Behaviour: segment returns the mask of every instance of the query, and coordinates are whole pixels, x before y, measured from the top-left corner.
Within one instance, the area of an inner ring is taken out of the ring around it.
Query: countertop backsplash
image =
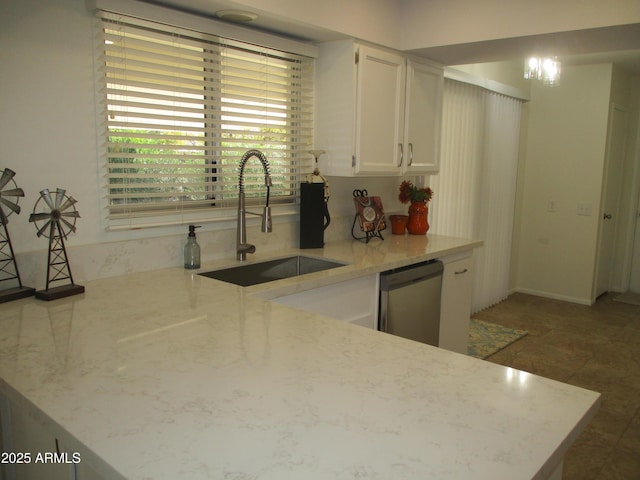
[[[90,280],[183,265],[183,248],[187,235],[187,225],[183,226],[184,233],[153,236],[154,231],[146,237],[79,245],[73,243],[78,240],[72,236],[64,243],[74,281],[77,285]],[[407,207],[397,201],[397,191],[401,177],[374,177],[352,178],[329,177],[331,196],[329,203],[331,222],[325,233],[325,242],[350,239],[354,212],[352,193],[354,189],[366,189],[370,195],[381,196],[386,215]],[[273,231],[268,234],[261,233],[257,222],[252,218],[248,218],[247,237],[249,242],[256,245],[257,252],[265,253],[299,247],[298,215],[291,217],[274,217]],[[236,230],[235,221],[227,228],[211,223],[203,223],[197,234],[203,262],[235,257]],[[23,285],[39,289],[44,288],[46,283],[47,249],[24,252],[14,248]],[[385,237],[391,235],[390,225],[386,231]]]
[[[184,234],[135,239],[86,245],[74,245],[72,240],[65,245],[74,283],[81,284],[86,281],[132,273],[183,265],[183,249],[187,236],[187,225]],[[264,253],[299,247],[298,220],[292,221],[275,222],[272,233],[260,233],[259,225],[249,224],[247,234],[249,242],[255,244],[258,252]],[[202,251],[202,262],[235,257],[236,228],[219,229],[205,224],[197,233],[197,239]],[[47,250],[15,253],[23,284],[37,289],[44,288],[46,282]],[[325,232],[325,242],[348,239],[351,235],[352,216],[332,217],[331,224]]]

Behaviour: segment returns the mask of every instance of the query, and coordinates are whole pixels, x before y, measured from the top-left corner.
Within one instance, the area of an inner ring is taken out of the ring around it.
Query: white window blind
[[[269,159],[273,184],[270,197],[272,205],[296,203],[301,177],[309,172],[311,158],[307,152],[312,143],[313,59],[197,32],[110,13],[102,12],[100,22],[100,49],[102,116],[104,123],[105,186],[108,222],[111,227],[134,227],[192,221],[233,217],[237,205],[239,160],[247,149],[260,149]],[[265,195],[264,174],[260,162],[251,160],[245,168],[245,190],[248,203]]]

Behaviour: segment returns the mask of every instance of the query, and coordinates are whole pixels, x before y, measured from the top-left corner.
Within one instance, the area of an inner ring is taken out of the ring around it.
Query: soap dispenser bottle
[[[196,240],[196,236],[195,229],[201,226],[189,225],[189,232],[187,242],[184,248],[184,269],[196,269],[200,268],[200,247]]]

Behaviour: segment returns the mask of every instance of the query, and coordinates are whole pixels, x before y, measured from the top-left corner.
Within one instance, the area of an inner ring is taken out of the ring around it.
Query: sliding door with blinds
[[[312,143],[313,59],[205,34],[118,15],[103,13],[100,22],[100,71],[104,125],[105,185],[110,228],[123,228],[233,217],[237,203],[239,159],[247,149],[259,149],[268,157],[272,173],[271,204],[296,204],[300,180],[309,172],[311,158],[307,152]],[[247,199],[267,195],[261,163],[250,161],[245,170],[245,188]]]
[[[429,183],[436,193],[430,208],[432,233],[478,239],[483,240],[483,246],[476,249],[472,304],[472,312],[476,312],[499,302],[508,296],[512,236],[513,232],[520,130],[521,100],[451,79],[445,79],[441,155],[441,166],[439,175],[430,177]]]

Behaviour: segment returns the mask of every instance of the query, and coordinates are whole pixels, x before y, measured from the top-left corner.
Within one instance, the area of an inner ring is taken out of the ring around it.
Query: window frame
[[[113,97],[108,100],[105,91],[107,84],[103,68],[107,67],[102,55],[98,57],[98,91],[102,92],[98,111],[104,127],[101,137],[105,141],[101,149],[104,158],[102,162],[104,180],[101,186],[105,213],[106,229],[113,230],[148,227],[235,219],[237,206],[237,174],[234,181],[220,181],[218,177],[232,175],[233,168],[237,171],[240,158],[245,151],[257,145],[253,144],[241,149],[237,144],[232,152],[232,161],[223,168],[221,164],[211,162],[202,164],[202,176],[208,175],[212,186],[216,185],[226,189],[224,199],[219,198],[219,191],[212,190],[210,197],[201,202],[177,201],[175,205],[165,202],[160,208],[152,205],[147,208],[111,205],[109,159],[108,147],[110,143],[109,120],[109,105],[116,103]],[[127,24],[132,28],[147,28],[163,34],[178,32],[190,41],[199,41],[217,48],[221,45],[236,53],[246,51],[248,55],[270,57],[272,62],[277,58],[296,58],[306,70],[303,87],[306,104],[302,113],[306,134],[298,141],[284,139],[283,143],[292,145],[285,153],[282,169],[286,173],[280,183],[284,185],[282,191],[289,191],[290,195],[278,195],[272,187],[270,199],[274,209],[274,215],[284,215],[297,213],[299,200],[299,183],[311,170],[313,157],[308,153],[313,144],[313,57],[280,51],[267,46],[260,46],[240,40],[226,38],[176,26],[167,26],[156,21],[145,20],[118,13],[99,11],[97,18],[98,39],[97,54],[101,54],[104,47],[103,29],[110,24]],[[262,203],[264,192],[258,191],[256,199],[251,197],[251,186],[263,183],[262,168],[258,161],[254,166],[250,161],[246,169],[245,185],[249,185],[248,189],[247,204]],[[219,142],[220,137],[204,137],[202,149],[214,149],[223,150],[227,147]],[[221,109],[219,123],[229,122],[231,116],[243,115],[247,112],[229,110]],[[285,135],[295,135],[296,121],[289,121]],[[286,112],[295,107],[295,99],[289,97]],[[207,126],[206,130],[224,129],[222,125]],[[276,157],[265,152],[270,161],[277,162]],[[203,117],[203,123],[213,124],[212,119]],[[232,188],[236,183],[236,193]],[[202,75],[210,73],[203,70]]]

